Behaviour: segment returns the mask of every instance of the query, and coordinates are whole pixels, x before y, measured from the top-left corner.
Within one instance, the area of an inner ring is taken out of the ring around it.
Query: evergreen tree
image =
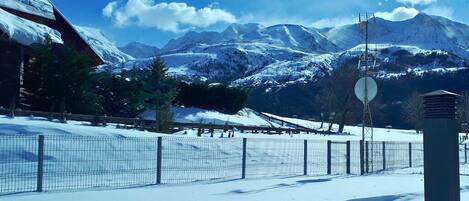
[[[89,59],[86,55],[78,53],[67,47],[55,44],[49,40],[43,45],[35,45],[33,49],[36,55],[31,64],[30,68],[26,69],[25,76],[25,88],[28,93],[27,101],[33,110],[57,112],[66,112],[92,114],[100,112],[100,108],[95,90],[93,86],[94,74],[95,71]]]
[[[171,104],[174,99],[177,95],[178,91],[175,84],[175,81],[167,76],[167,69],[164,63],[160,57],[156,57],[153,62],[149,65],[144,84],[144,88],[146,107],[149,110],[155,111],[155,117],[156,121],[155,128],[157,132],[170,132],[171,126],[172,121],[173,123],[173,117],[171,111]]]
[[[98,77],[96,85],[100,99],[100,103],[106,115],[121,117],[127,117],[132,118],[136,117],[141,114],[144,110],[144,106],[143,79],[140,78],[142,77],[134,74],[133,70],[114,75],[112,72],[102,72],[98,73]]]

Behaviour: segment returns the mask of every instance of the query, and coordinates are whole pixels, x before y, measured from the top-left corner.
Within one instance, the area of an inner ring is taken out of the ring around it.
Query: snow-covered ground
[[[258,201],[262,200],[273,201],[342,201],[346,200],[353,201],[419,201],[424,200],[423,191],[423,176],[420,169],[408,169],[388,173],[365,176],[334,176],[312,177],[297,177],[251,180],[238,180],[226,182],[202,184],[192,184],[176,186],[155,186],[114,190],[73,192],[37,193],[23,194],[0,197],[1,201],[36,201],[40,200],[49,201],[149,201],[155,200],[180,201]],[[461,175],[461,200],[469,200],[469,177]]]
[[[280,127],[280,125],[275,123],[270,122],[264,119],[258,115],[252,110],[248,108],[242,109],[237,113],[232,115],[221,113],[220,112],[195,108],[173,107],[172,110],[176,122],[187,123],[202,123],[207,124],[226,125],[224,124],[233,125],[255,126],[266,127]],[[154,112],[145,112],[142,116],[146,119],[154,120],[155,116]]]
[[[308,134],[288,135],[276,135],[254,134],[235,132],[235,138],[219,138],[222,132],[218,130],[212,140],[207,132],[202,138],[195,138],[196,130],[186,130],[175,134],[179,137],[142,131],[118,129],[113,124],[106,127],[94,127],[86,122],[67,121],[67,123],[51,122],[42,118],[20,117],[12,119],[0,115],[0,135],[34,137],[22,143],[13,138],[2,138],[0,152],[10,154],[0,156],[6,163],[0,163],[0,171],[7,173],[0,177],[0,190],[20,188],[27,192],[35,189],[36,160],[34,158],[37,148],[35,135],[46,134],[44,187],[47,193],[25,193],[5,195],[0,196],[0,200],[28,201],[33,200],[107,201],[132,200],[144,201],[159,198],[166,200],[194,201],[227,200],[267,200],[271,201],[306,200],[423,200],[423,179],[421,168],[398,170],[367,176],[326,176],[326,140],[342,141],[347,140],[360,140],[360,127],[346,126],[349,135],[329,135],[325,136]],[[239,115],[237,122],[242,125],[247,123],[258,124],[266,120],[247,109],[235,115],[224,116],[219,113],[193,109],[180,108],[175,110],[177,119],[208,118],[222,122],[229,116],[232,122]],[[422,136],[410,131],[391,129],[375,129],[375,140],[398,141],[421,141]],[[129,187],[155,184],[156,168],[156,136],[163,136],[163,150],[162,183],[167,185],[135,188]],[[402,142],[403,147],[391,143],[388,157],[390,161],[388,168],[401,168],[407,166],[407,160],[399,150],[407,150],[407,144]],[[344,174],[344,145],[338,144],[332,148],[333,174]],[[239,180],[241,171],[242,142],[241,137],[249,138],[247,142],[247,180]],[[311,139],[308,143],[308,175],[316,177],[289,177],[303,174],[303,139]],[[316,128],[321,125],[316,122],[276,116],[281,119],[308,127]],[[357,174],[357,143],[352,144],[352,173]],[[469,180],[467,176],[461,176],[463,198],[469,198]],[[422,159],[420,147],[416,147],[414,154],[415,163],[418,167]],[[379,150],[376,146],[377,160],[374,167],[380,168]],[[71,192],[63,189],[86,189],[80,192]],[[105,138],[81,138],[99,136]],[[462,170],[469,170],[466,164]],[[119,190],[102,190],[112,188]]]

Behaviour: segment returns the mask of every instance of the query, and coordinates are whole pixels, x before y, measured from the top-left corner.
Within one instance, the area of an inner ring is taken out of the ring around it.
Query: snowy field
[[[65,123],[51,122],[46,119],[30,117],[19,117],[12,119],[0,115],[0,172],[7,173],[0,175],[0,189],[7,195],[0,196],[0,200],[135,200],[130,198],[135,196],[139,200],[150,200],[156,197],[163,197],[167,200],[257,200],[271,197],[272,201],[279,200],[311,200],[305,193],[311,193],[316,200],[344,200],[352,198],[379,198],[376,200],[397,200],[388,198],[401,198],[405,200],[422,200],[420,185],[416,185],[412,188],[397,187],[391,190],[385,187],[407,180],[412,184],[421,183],[421,175],[412,173],[421,173],[421,169],[415,169],[410,172],[394,172],[398,169],[408,167],[408,142],[413,142],[413,166],[421,166],[423,153],[421,146],[422,136],[413,131],[390,129],[375,129],[375,140],[379,141],[388,141],[386,145],[387,170],[385,174],[362,177],[344,176],[346,171],[346,148],[344,141],[351,140],[351,174],[359,175],[359,143],[361,128],[352,126],[345,127],[348,134],[334,135],[315,135],[311,134],[281,135],[254,134],[235,132],[235,138],[227,138],[227,134],[217,130],[212,139],[207,132],[200,138],[196,138],[196,130],[185,130],[172,135],[133,130],[117,129],[115,124],[104,127],[94,127],[88,122],[69,121]],[[196,109],[178,108],[175,116],[178,121],[197,121],[204,119],[221,122],[229,121],[241,125],[279,125],[265,119],[246,109],[235,115],[227,115],[215,112]],[[29,193],[11,195],[9,193],[34,191],[36,186],[37,138],[40,134],[45,135],[44,189],[46,193],[41,194]],[[380,172],[383,165],[381,142],[370,147],[370,156],[374,159],[370,166],[370,172]],[[157,139],[163,136],[162,171],[162,186],[154,186],[156,179],[156,151]],[[241,181],[242,151],[243,143],[241,138],[247,138],[246,180]],[[338,143],[332,144],[331,176],[324,177],[327,173],[327,139]],[[308,140],[308,177],[297,177],[303,174],[304,156],[304,139]],[[297,119],[278,117],[290,122],[313,128],[319,127],[319,123]],[[343,187],[351,183],[360,183],[367,188],[376,189],[372,194]],[[343,189],[340,195],[332,196],[338,188]],[[121,190],[95,191],[91,190],[116,188]],[[196,195],[186,195],[182,192],[201,192]],[[383,180],[383,185],[375,185]],[[466,164],[462,169],[469,170]],[[69,192],[80,190],[84,192]],[[287,190],[292,193],[285,194]]]
[[[297,177],[247,180],[238,180],[216,183],[203,183],[173,186],[154,186],[139,188],[133,188],[113,190],[71,192],[35,193],[12,195],[0,197],[0,201],[37,201],[41,200],[48,201],[127,201],[131,200],[140,201],[152,201],[156,200],[175,201],[258,201],[262,200],[275,201],[395,201],[423,201],[423,176],[420,169],[406,169],[388,173],[365,176],[332,176],[310,177]],[[469,176],[461,176],[461,200],[469,200]]]

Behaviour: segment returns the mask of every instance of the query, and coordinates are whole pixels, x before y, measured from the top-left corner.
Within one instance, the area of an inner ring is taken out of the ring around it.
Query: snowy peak
[[[140,58],[138,59],[145,58],[150,58],[156,56],[158,53],[159,55],[160,50],[159,48],[141,43],[137,42],[132,42],[122,47],[119,47],[120,50],[125,53],[135,58]]]
[[[460,56],[465,57],[469,56],[469,26],[442,17],[429,15],[424,13],[420,13],[413,18],[403,21],[389,21],[382,19],[377,19],[377,23],[374,29],[370,33],[372,43],[383,43],[399,45],[410,45],[419,47],[425,49],[437,49],[455,53]],[[356,24],[337,27],[326,31],[325,32],[326,37],[337,45],[343,50],[349,49],[363,43],[363,35]]]
[[[246,37],[252,40],[256,41],[260,41],[281,46],[288,47],[293,49],[307,52],[318,53],[325,53],[337,51],[336,45],[329,41],[325,36],[320,33],[315,29],[308,28],[300,25],[282,24],[268,27],[259,31],[255,33],[253,32],[247,35]]]
[[[260,30],[261,29],[265,27],[263,26],[255,23],[241,24],[233,23],[225,29],[226,30],[222,32],[222,34],[226,39],[230,39],[241,40],[243,37],[243,35]]]
[[[308,52],[315,53],[321,53],[334,52],[338,48],[316,29],[307,28],[299,25],[278,25],[265,28],[258,24],[232,24],[224,32],[189,32],[183,36],[177,39],[170,40],[166,46],[161,50],[164,52],[176,52],[187,51],[193,48],[203,46],[209,46],[232,43],[239,44],[259,44],[259,43]]]
[[[93,49],[105,62],[112,63],[120,63],[132,60],[136,60],[131,56],[124,53],[116,47],[114,43],[108,40],[100,30],[94,28],[88,27],[75,26],[75,28],[79,33],[88,43]]]

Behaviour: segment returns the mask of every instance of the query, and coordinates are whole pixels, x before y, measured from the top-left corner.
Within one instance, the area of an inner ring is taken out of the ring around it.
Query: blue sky
[[[282,23],[300,24],[306,26],[325,27],[356,22],[358,12],[376,12],[378,16],[392,20],[402,20],[410,18],[420,11],[435,15],[440,15],[469,25],[469,0],[189,0],[171,1],[149,0],[82,0],[78,1],[64,0],[51,0],[72,23],[82,26],[87,26],[101,29],[104,34],[118,45],[123,45],[129,42],[136,41],[161,47],[165,45],[169,39],[181,36],[188,31],[221,31],[233,22],[240,23],[259,23],[267,26]]]

